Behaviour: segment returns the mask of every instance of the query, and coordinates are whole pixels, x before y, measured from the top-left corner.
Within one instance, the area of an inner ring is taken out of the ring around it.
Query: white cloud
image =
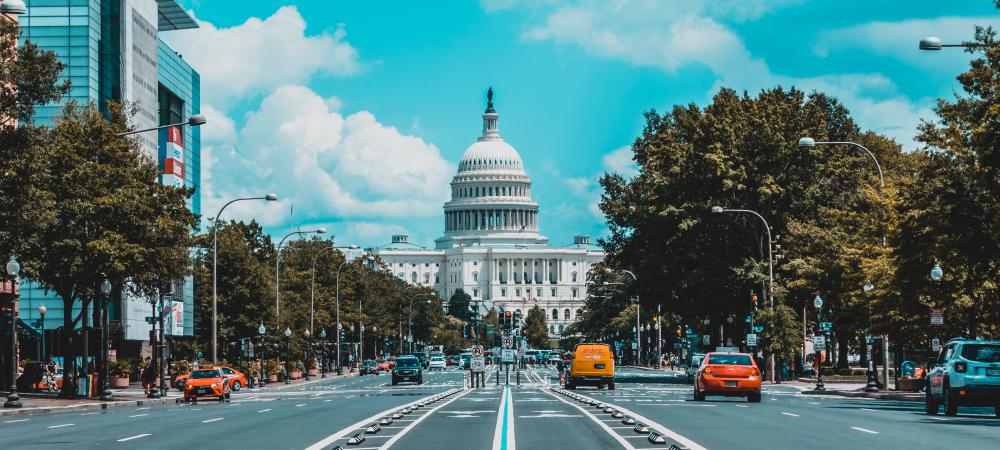
[[[634,155],[630,146],[623,146],[607,154],[602,157],[602,165],[608,172],[617,173],[626,177],[633,177],[638,174],[638,168],[633,159]]]
[[[198,20],[199,28],[178,34],[164,33],[164,39],[202,74],[202,95],[206,102],[219,107],[233,100],[250,95],[268,92],[283,84],[303,83],[316,73],[338,76],[350,76],[363,69],[356,49],[345,41],[346,32],[343,26],[314,35],[306,35],[306,23],[295,6],[284,6],[266,19],[252,17],[241,24],[227,28],[219,28],[208,22]]]
[[[662,2],[653,0],[613,1],[582,0],[571,4],[555,7],[532,5],[536,10],[532,17],[543,17],[523,33],[525,39],[575,45],[593,54],[624,61],[639,66],[657,67],[670,74],[689,65],[703,66],[718,78],[712,93],[721,86],[754,92],[777,85],[796,86],[806,91],[819,90],[835,96],[849,108],[862,126],[889,135],[904,145],[911,145],[920,117],[931,117],[932,99],[911,99],[899,93],[892,82],[880,74],[856,73],[810,77],[795,77],[772,73],[764,59],[755,57],[728,23],[752,20],[792,2],[721,1]],[[873,27],[869,37],[844,38],[843,42],[867,43],[880,40],[889,31]],[[906,26],[915,29],[928,24],[915,22]],[[820,48],[832,48],[835,36]],[[913,39],[910,48],[916,45]]]
[[[204,144],[233,142],[236,137],[236,129],[235,122],[223,112],[208,104],[201,106],[201,112],[205,117],[207,121],[201,128],[201,137],[203,145]]]
[[[280,86],[264,99],[257,110],[249,112],[234,141],[206,145],[204,149],[203,201],[206,212],[214,211],[228,199],[273,191],[279,194],[282,206],[260,202],[242,202],[233,205],[228,213],[236,217],[255,217],[265,225],[278,226],[294,223],[316,223],[332,218],[365,219],[404,217],[425,217],[439,215],[441,204],[448,198],[448,181],[455,167],[442,158],[437,147],[417,137],[402,134],[394,128],[379,123],[371,113],[363,111],[346,116],[330,108],[330,102],[303,85]],[[294,205],[294,217],[289,217],[290,205]]]

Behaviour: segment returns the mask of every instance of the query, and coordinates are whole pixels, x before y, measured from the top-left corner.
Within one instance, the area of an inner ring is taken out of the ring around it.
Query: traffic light
[[[505,329],[509,330],[513,328],[512,323],[513,325],[512,314],[514,314],[510,311],[505,311],[504,314],[504,318],[502,322],[502,327]]]
[[[677,326],[675,331],[677,336],[680,337],[682,333],[682,328],[679,326]]]
[[[513,315],[513,320],[511,326],[513,328],[517,328],[521,323],[521,312],[519,311],[515,311]]]
[[[757,311],[758,307],[758,298],[754,291],[751,291],[751,298],[752,306],[754,311]]]

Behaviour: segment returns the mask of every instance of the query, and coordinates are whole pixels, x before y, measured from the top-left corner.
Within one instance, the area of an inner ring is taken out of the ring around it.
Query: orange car
[[[231,385],[229,376],[224,375],[219,367],[218,368],[202,369],[196,370],[190,373],[184,387],[184,401],[196,401],[200,397],[216,397],[220,402],[229,399]]]
[[[390,364],[387,360],[383,359],[379,359],[378,361],[377,359],[377,366],[379,370],[387,372],[390,370]]]
[[[761,399],[761,373],[752,355],[744,353],[708,353],[704,358],[694,378],[694,401],[703,401],[706,395],[731,396],[746,396],[748,402],[759,403]]]
[[[223,366],[214,366],[210,369],[217,369],[222,371],[222,375],[228,377],[229,390],[236,392],[240,391],[242,387],[248,384],[245,374],[231,368]],[[174,386],[179,390],[184,391],[190,374],[185,374],[177,377],[174,381]]]

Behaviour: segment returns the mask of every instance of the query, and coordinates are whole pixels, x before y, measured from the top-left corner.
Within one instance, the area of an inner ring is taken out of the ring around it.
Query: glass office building
[[[66,67],[62,76],[72,82],[71,91],[62,102],[72,99],[82,103],[93,101],[103,106],[108,101],[128,102],[137,106],[139,111],[133,119],[136,128],[149,128],[165,124],[182,122],[192,115],[200,112],[200,78],[198,73],[158,37],[158,33],[197,28],[197,23],[173,0],[26,0],[27,14],[21,16],[22,38],[54,52]],[[189,206],[197,214],[201,214],[200,193],[200,132],[198,128],[182,127],[173,131],[176,138],[168,141],[168,133],[147,132],[136,136],[141,151],[156,159],[163,170],[165,149],[169,146],[178,155],[175,173],[181,175],[169,182],[196,189]],[[153,314],[147,298],[123,298],[113,302],[110,320],[121,325],[121,333],[113,333],[113,346],[129,347],[124,341],[142,341],[148,339],[149,326],[144,318]],[[52,330],[63,325],[62,301],[52,293],[47,293],[28,279],[21,284],[20,312],[25,322],[36,323],[38,319],[37,306],[46,305],[45,329]],[[175,335],[193,335],[194,311],[193,280],[189,277],[173,285],[173,313],[167,322],[166,332]],[[62,103],[40,106],[35,119],[41,124],[50,123],[61,112]],[[169,174],[164,173],[162,181],[166,183]]]

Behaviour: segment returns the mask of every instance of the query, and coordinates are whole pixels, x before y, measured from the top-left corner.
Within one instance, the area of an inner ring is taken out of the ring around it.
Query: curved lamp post
[[[921,39],[919,42],[918,49],[926,51],[939,51],[945,48],[949,47],[972,48],[977,48],[981,45],[968,43],[956,44],[942,44],[941,38],[934,36],[928,36]]]
[[[773,294],[773,264],[774,260],[773,255],[773,241],[770,228],[765,218],[760,214],[752,210],[740,209],[729,209],[718,206],[714,206],[710,209],[712,213],[742,213],[751,214],[757,217],[763,222],[768,238],[768,251],[769,273],[768,295],[767,299],[769,304],[773,306],[773,301],[771,297]]]
[[[111,390],[109,376],[109,354],[110,350],[109,335],[109,304],[112,287],[110,281],[104,280],[100,286],[103,301],[101,317],[102,321],[101,328],[101,339],[102,377],[102,390],[100,400],[105,401],[110,401],[115,399]]]
[[[326,372],[327,360],[326,356],[327,352],[326,340],[327,334],[324,327],[321,331],[320,336],[322,344],[322,350],[321,355],[322,359],[320,365],[321,378],[325,378]]]
[[[285,358],[286,360],[285,365],[286,371],[284,383],[286,384],[290,384],[290,376],[291,372],[290,361],[290,338],[292,333],[289,327],[287,325],[285,330],[284,335],[286,339],[286,353]]]
[[[866,340],[866,350],[868,354],[867,357],[868,362],[866,372],[867,383],[864,389],[867,392],[878,392],[879,388],[877,382],[877,373],[874,364],[874,346],[868,340],[873,338],[869,329],[869,335]],[[874,285],[870,283],[866,283],[862,289],[867,294],[871,293],[874,289]],[[869,315],[872,313],[869,310]]]
[[[310,339],[311,334],[309,329],[305,329],[303,334],[306,342],[306,353],[305,357],[306,361],[305,360],[306,367],[304,367],[305,377],[305,381],[309,381],[309,371],[311,368],[311,364],[309,364],[309,354],[311,350]]]
[[[338,267],[336,273],[335,307],[337,329],[336,348],[336,375],[342,375],[343,373],[341,365],[341,335],[343,329],[340,320],[340,304],[339,287],[340,273],[344,266],[352,261],[347,258],[345,253],[344,260]],[[353,245],[348,247],[344,247],[344,249],[355,250],[359,248]]]
[[[195,127],[203,125],[208,122],[203,114],[196,114],[189,117],[188,121],[149,128],[129,131],[128,132],[118,133],[118,136],[124,136],[168,128],[184,126],[188,126]]]
[[[42,363],[48,365],[48,359],[46,354],[45,339],[45,325],[44,318],[47,311],[47,307],[43,304],[38,306],[37,311],[40,317],[39,322],[40,329],[41,333],[41,348],[40,357]]]
[[[814,390],[817,391],[825,391],[825,388],[822,377],[822,370],[821,363],[822,359],[821,350],[815,348],[815,363],[817,370],[817,381]],[[821,318],[821,309],[823,305],[823,301],[818,294],[813,301],[813,305],[817,311],[817,327]]]
[[[222,206],[215,216],[213,223],[213,251],[212,274],[212,312],[211,343],[212,349],[211,353],[213,364],[218,364],[217,355],[217,256],[218,248],[217,243],[218,221],[223,211],[231,204],[241,201],[258,200],[277,201],[277,194],[270,193],[262,197],[257,197],[239,198],[231,200]]]
[[[10,369],[10,388],[4,408],[21,408],[22,404],[18,395],[16,385],[18,360],[17,349],[17,324],[18,318],[12,306],[11,323],[10,355],[12,363]],[[16,285],[21,267],[18,261],[12,255],[5,268],[11,284],[12,300],[12,305],[18,304],[18,301]]]
[[[286,239],[294,235],[317,234],[322,234],[326,233],[326,229],[324,227],[320,227],[314,230],[300,231],[294,231],[289,233],[281,239],[276,249],[276,323],[279,323],[280,313],[280,272],[281,248]]]

